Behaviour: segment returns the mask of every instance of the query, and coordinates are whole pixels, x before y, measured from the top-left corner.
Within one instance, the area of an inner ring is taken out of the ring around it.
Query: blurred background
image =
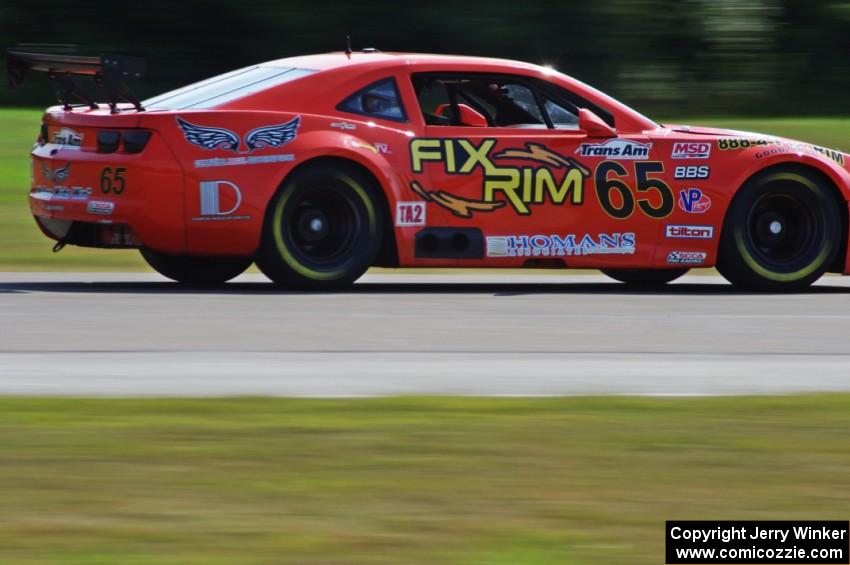
[[[728,114],[810,115],[846,112],[850,85],[850,2],[842,0],[602,0],[591,2],[536,0],[468,0],[460,2],[404,2],[385,0],[345,0],[326,2],[254,0],[249,4],[227,0],[148,1],[141,3],[101,3],[48,0],[1,0],[0,8],[0,46],[25,42],[76,43],[89,53],[125,53],[145,56],[150,62],[149,76],[137,90],[144,96],[241,66],[274,58],[344,49],[346,33],[351,35],[354,48],[373,47],[386,51],[419,51],[503,57],[550,65],[614,95],[647,114],[685,116]],[[0,90],[0,104],[20,106],[45,105],[53,101],[43,81],[33,81],[20,91]]]

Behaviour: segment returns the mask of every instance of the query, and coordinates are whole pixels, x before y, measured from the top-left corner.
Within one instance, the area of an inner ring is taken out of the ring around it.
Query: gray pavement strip
[[[246,275],[222,289],[182,289],[153,274],[97,273],[0,273],[0,394],[95,396],[204,396],[259,395],[338,397],[404,394],[531,395],[613,394],[707,395],[850,391],[850,278],[825,277],[809,292],[788,295],[740,293],[713,276],[690,276],[662,291],[633,292],[599,275],[507,274],[368,274],[350,291],[329,294],[278,292],[259,275]]]

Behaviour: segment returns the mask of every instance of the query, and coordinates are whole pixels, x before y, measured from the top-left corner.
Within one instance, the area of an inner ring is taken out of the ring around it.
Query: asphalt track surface
[[[599,275],[367,275],[350,291],[335,293],[299,293],[276,290],[261,275],[246,275],[219,289],[184,289],[153,274],[0,273],[0,394],[95,396],[198,396],[265,395],[329,397],[404,394],[535,395],[589,394],[694,395],[850,391],[850,278],[826,277],[808,292],[788,295],[742,293],[713,276],[688,276],[660,291],[634,292]]]

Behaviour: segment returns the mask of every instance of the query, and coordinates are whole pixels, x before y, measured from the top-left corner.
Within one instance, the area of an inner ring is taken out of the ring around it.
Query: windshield
[[[658,124],[653,120],[629,106],[589,85],[573,77],[570,77],[560,72],[553,69],[548,69],[547,75],[554,75],[560,77],[565,80],[571,80],[577,82],[600,98],[601,101],[608,101],[627,108],[644,120],[657,126]]]
[[[145,108],[158,108],[174,110],[211,108],[231,101],[296,79],[317,72],[313,70],[292,68],[266,67],[255,65],[220,75],[150,98],[142,103]]]

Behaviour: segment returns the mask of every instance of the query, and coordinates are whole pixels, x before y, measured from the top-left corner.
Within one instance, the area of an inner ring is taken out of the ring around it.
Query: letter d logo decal
[[[237,210],[241,204],[242,198],[241,192],[237,186],[231,182],[227,181],[202,181],[200,184],[200,201],[201,215],[206,216],[222,216],[231,214]],[[221,210],[221,187],[227,187],[232,192],[234,203],[228,210]]]
[[[250,215],[234,215],[242,204],[242,195],[238,186],[229,181],[218,180],[216,181],[201,181],[199,185],[200,195],[200,215],[191,219],[196,221],[250,220]]]

